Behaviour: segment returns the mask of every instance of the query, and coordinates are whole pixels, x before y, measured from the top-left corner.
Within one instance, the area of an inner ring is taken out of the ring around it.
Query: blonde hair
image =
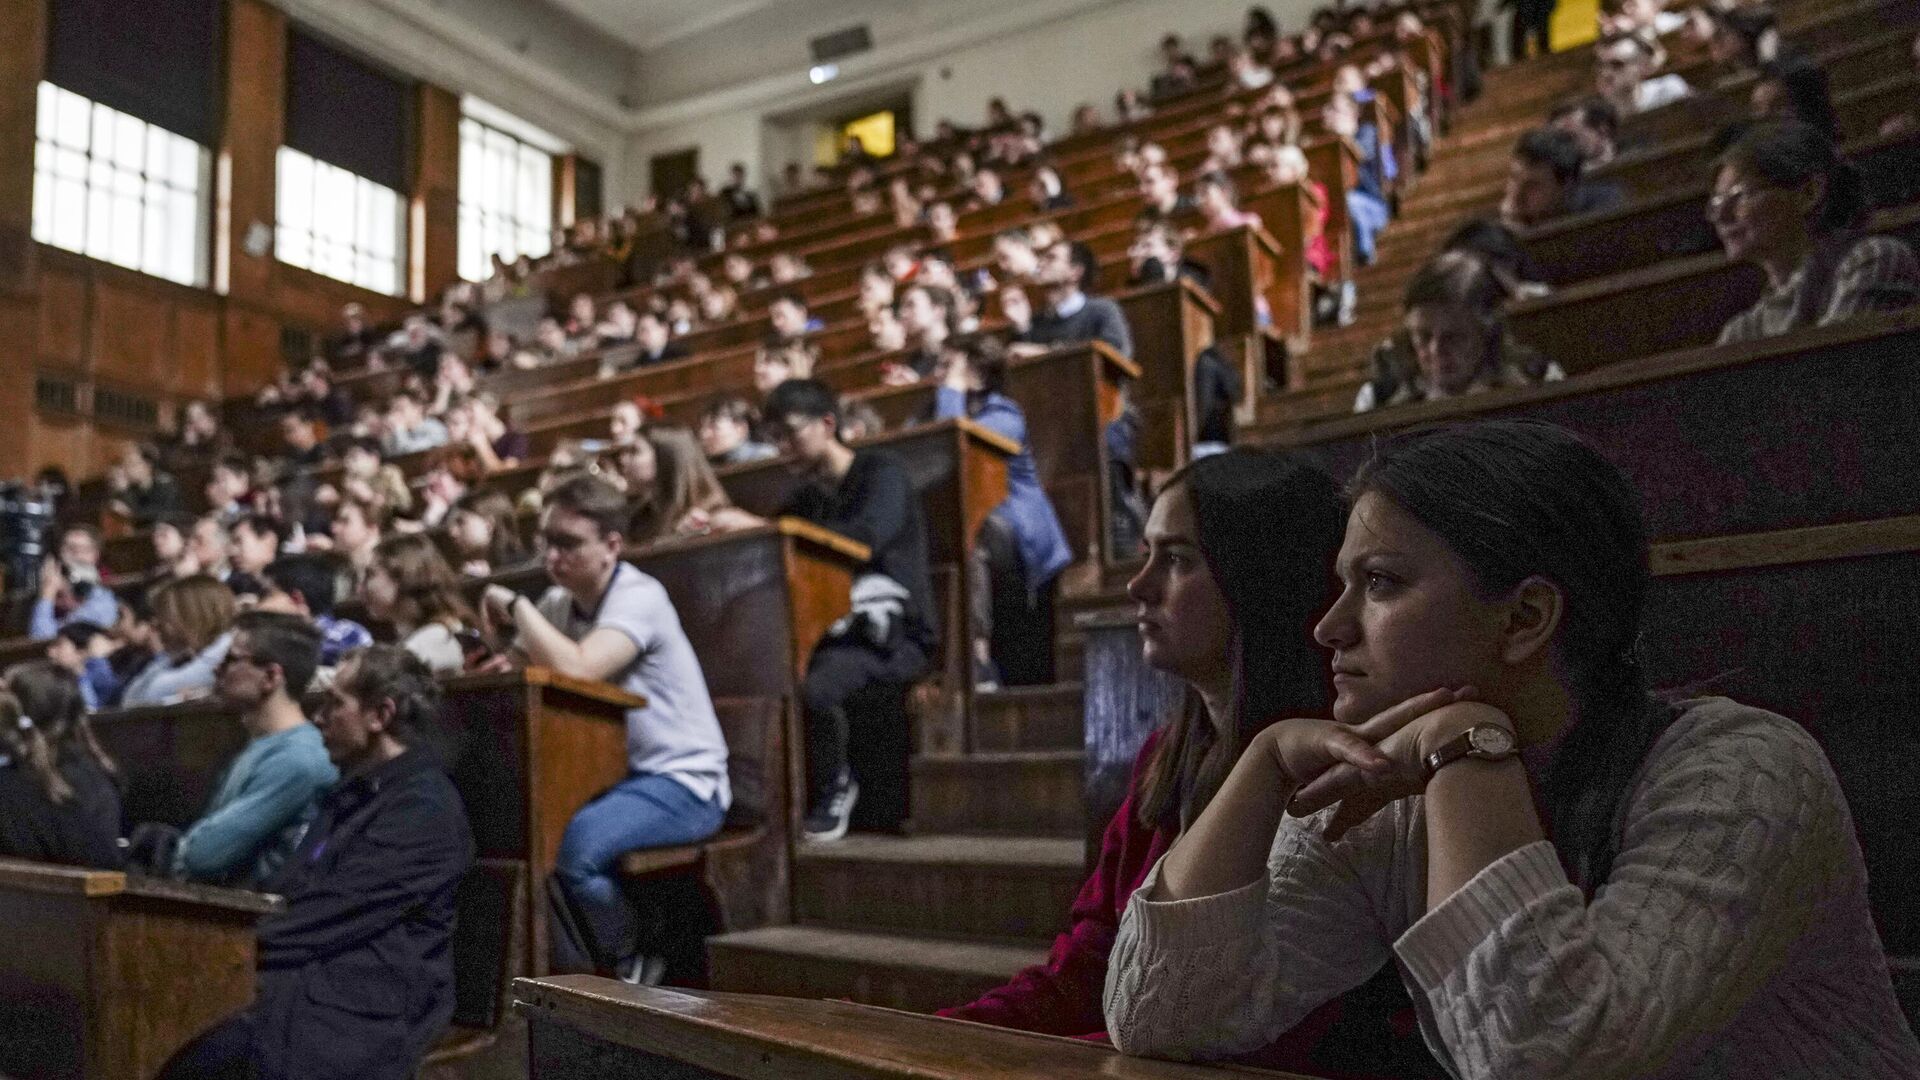
[[[236,610],[233,592],[224,584],[208,574],[196,574],[163,583],[156,588],[149,602],[155,627],[162,630],[170,626],[177,631],[191,652],[198,654],[230,629]]]

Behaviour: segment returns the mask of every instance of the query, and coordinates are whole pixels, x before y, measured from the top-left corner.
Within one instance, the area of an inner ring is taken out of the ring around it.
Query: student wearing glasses
[[[1797,122],[1764,122],[1749,129],[1719,157],[1708,215],[1730,259],[1757,263],[1767,273],[1767,290],[1753,307],[1727,322],[1719,338],[1721,344],[1757,340],[1875,312],[1892,311],[1912,305],[1920,294],[1920,264],[1907,244],[1890,237],[1863,235],[1870,209],[1860,174],[1817,129]]]
[[[630,509],[619,492],[598,477],[580,476],[563,482],[547,495],[541,530],[547,571],[554,584],[537,603],[500,585],[487,588],[482,611],[491,629],[512,635],[528,661],[574,677],[612,683],[647,700],[627,714],[628,777],[580,809],[566,828],[557,860],[556,879],[577,918],[578,937],[565,923],[553,934],[555,970],[610,969],[629,982],[659,982],[665,959],[642,949],[638,921],[613,874],[620,857],[632,850],[697,842],[718,831],[730,801],[725,744],[700,664],[662,584],[621,558]]]
[[[231,645],[217,667],[215,691],[221,700],[240,709],[239,722],[250,737],[247,745],[224,771],[205,814],[182,834],[170,854],[163,853],[157,868],[175,877],[257,889],[285,863],[313,819],[320,798],[339,778],[318,730],[309,722],[299,703],[318,666],[322,634],[313,623],[299,615],[252,610],[236,617]]]

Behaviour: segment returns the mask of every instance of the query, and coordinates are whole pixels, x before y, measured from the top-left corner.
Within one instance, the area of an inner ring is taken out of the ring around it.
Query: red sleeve
[[[1142,766],[1159,740],[1158,731],[1148,739],[1136,759],[1129,794],[1104,831],[1100,857],[1071,908],[1069,929],[1057,937],[1046,961],[1017,973],[1010,981],[967,1004],[940,1010],[937,1015],[1046,1034],[1080,1036],[1104,1031],[1105,1023],[1101,1003],[1109,955],[1122,909],[1151,863],[1166,847],[1154,831],[1143,828],[1134,819],[1132,794]]]

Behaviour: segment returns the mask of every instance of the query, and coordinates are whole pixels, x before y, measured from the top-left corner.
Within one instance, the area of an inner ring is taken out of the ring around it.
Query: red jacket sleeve
[[[1047,1034],[1077,1036],[1103,1032],[1105,1024],[1101,1004],[1109,954],[1116,935],[1120,912],[1154,859],[1165,850],[1168,840],[1134,821],[1133,796],[1139,774],[1159,739],[1158,731],[1148,738],[1135,762],[1127,798],[1107,825],[1096,866],[1071,907],[1069,928],[1056,938],[1046,962],[1017,973],[1007,984],[987,992],[971,1003],[940,1010],[938,1015]]]

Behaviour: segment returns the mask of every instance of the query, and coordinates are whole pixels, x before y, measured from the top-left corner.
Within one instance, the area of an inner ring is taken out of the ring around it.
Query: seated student
[[[269,587],[256,606],[256,610],[297,615],[312,621],[321,634],[318,665],[322,671],[330,673],[352,651],[375,643],[371,633],[362,624],[335,614],[345,570],[338,557],[316,552],[283,556],[269,565],[262,574]]]
[[[771,330],[769,339],[783,344],[796,342],[807,334],[824,328],[824,321],[810,315],[805,298],[797,292],[786,292],[775,298],[768,308],[768,319]]]
[[[227,520],[216,514],[206,514],[194,521],[186,540],[186,549],[198,571],[226,584],[233,577],[232,554],[233,549],[231,531]]]
[[[52,638],[60,627],[78,621],[104,627],[113,625],[117,617],[117,603],[113,590],[103,583],[99,567],[101,543],[98,531],[91,526],[74,525],[61,532],[58,553],[42,562],[37,598],[30,611],[28,633],[31,638],[42,640]]]
[[[1171,218],[1195,209],[1191,198],[1180,191],[1178,172],[1164,160],[1142,165],[1138,191],[1144,203],[1144,211]]]
[[[285,897],[286,910],[261,920],[257,934],[259,981],[255,1003],[182,1047],[160,1074],[160,1080],[257,1077],[263,1080],[401,1080],[412,1077],[454,1012],[452,946],[457,888],[473,862],[474,846],[461,798],[433,753],[417,744],[438,721],[443,693],[424,664],[401,648],[382,645],[351,653],[313,720],[342,779],[322,800],[317,817],[268,889]]]
[[[109,630],[91,623],[75,621],[63,626],[47,644],[46,659],[76,678],[85,708],[90,712],[99,710],[105,701],[117,693],[120,680],[107,659],[119,645]]]
[[[230,531],[231,547],[230,566],[234,575],[257,579],[268,564],[278,558],[285,538],[285,525],[277,518],[264,514],[250,514],[238,520]]]
[[[1196,200],[1208,231],[1222,231],[1244,226],[1259,228],[1264,224],[1257,213],[1240,209],[1237,205],[1237,192],[1231,179],[1225,172],[1210,172],[1201,176],[1195,183]]]
[[[321,467],[328,460],[329,450],[322,437],[319,411],[315,406],[301,405],[282,414],[278,422],[281,451],[279,458],[283,472]]]
[[[632,544],[647,544],[676,537],[730,532],[762,525],[764,520],[733,505],[693,435],[681,428],[655,427],[619,454],[618,463],[633,509],[625,535]]]
[[[1358,105],[1350,94],[1335,94],[1322,109],[1322,119],[1327,133],[1353,141],[1360,163],[1357,185],[1345,193],[1356,255],[1362,265],[1371,265],[1376,256],[1378,235],[1385,229],[1392,217],[1388,188],[1397,176],[1397,163],[1394,159],[1390,142],[1381,140],[1377,123],[1363,122]]]
[[[1803,59],[1783,58],[1768,63],[1762,67],[1754,84],[1750,100],[1752,115],[1755,119],[1799,123],[1809,126],[1837,145],[1840,139],[1839,123],[1832,101],[1829,75],[1824,68]]]
[[[1396,958],[1434,1055],[1467,1080],[1522,1076],[1909,1077],[1920,1073],[1920,1048],[1899,1009],[1867,898],[1865,868],[1844,797],[1819,746],[1793,721],[1719,697],[1668,702],[1648,694],[1637,650],[1648,579],[1648,541],[1635,490],[1612,464],[1571,433],[1539,422],[1507,421],[1416,431],[1379,448],[1350,485],[1354,500],[1336,569],[1346,588],[1314,633],[1333,652],[1334,718],[1287,718],[1256,737],[1207,808],[1142,883],[1123,916],[1110,961],[1104,1016],[1124,1053],[1209,1058],[1256,1046]]]
[[[236,617],[233,642],[220,666],[215,692],[223,702],[236,707],[249,742],[223,771],[205,813],[181,835],[162,869],[175,877],[257,890],[284,864],[314,816],[320,796],[339,779],[317,729],[308,722],[300,703],[319,662],[321,635],[316,625],[298,615],[251,610]]]
[[[121,696],[121,705],[126,708],[167,704],[204,696],[212,690],[218,665],[229,647],[235,608],[234,594],[223,583],[203,573],[160,584],[149,599],[161,652],[128,682]]]
[[[810,658],[802,692],[807,730],[807,808],[803,834],[813,842],[837,840],[845,836],[860,789],[849,767],[849,740],[871,720],[849,716],[848,705],[862,690],[881,685],[906,689],[926,671],[938,637],[932,613],[927,534],[918,496],[904,466],[889,452],[873,448],[852,449],[841,440],[839,405],[830,387],[814,380],[792,380],[775,389],[764,410],[781,451],[794,458],[812,481],[795,493],[780,513],[804,518],[870,547],[871,560],[860,570],[853,586],[853,613],[821,639]],[[876,777],[883,784],[904,783],[904,777]]]
[[[968,602],[973,679],[977,689],[996,689],[1003,681],[1020,686],[1052,682],[1053,606],[1058,574],[1074,560],[1063,529],[1041,483],[1026,436],[1027,420],[1024,410],[1005,393],[1006,355],[997,339],[972,335],[949,343],[941,366],[931,419],[968,418],[1009,439],[1021,449],[1007,462],[1008,496],[985,520],[971,550],[972,569]]]
[[[414,392],[403,389],[390,397],[387,408],[387,429],[382,445],[383,452],[392,457],[440,447],[448,442],[448,434],[444,424],[439,419],[427,415],[423,403]]]
[[[637,316],[631,304],[622,299],[609,304],[602,319],[595,327],[594,334],[601,346],[616,345],[634,341],[636,333]]]
[[[102,869],[121,869],[125,860],[120,847],[121,807],[116,768],[94,739],[76,681],[68,672],[45,660],[17,665],[6,674],[0,696],[0,856]]]
[[[1840,321],[1862,314],[1901,309],[1920,299],[1920,265],[1908,245],[1894,238],[1860,234],[1871,212],[1860,175],[1818,131],[1797,123],[1763,123],[1744,133],[1716,162],[1715,190],[1707,212],[1730,259],[1755,262],[1765,270],[1770,285],[1758,304],[1727,322],[1719,342],[1749,341]]]
[[[341,456],[342,471],[341,494],[347,498],[382,508],[388,514],[404,514],[412,511],[413,493],[399,466],[383,462],[380,442],[370,437],[354,437],[346,443]]]
[[[1596,83],[1597,93],[1611,103],[1623,118],[1661,107],[1692,95],[1694,89],[1678,74],[1654,75],[1665,60],[1664,50],[1640,34],[1626,33],[1602,38],[1594,50],[1599,66]]]
[[[137,527],[148,527],[164,516],[182,511],[184,504],[177,482],[172,475],[160,469],[160,449],[152,443],[129,444],[114,468],[109,470],[108,477],[112,509],[126,517]]]
[[[1609,164],[1617,155],[1620,117],[1617,109],[1605,99],[1597,96],[1589,97],[1557,106],[1549,113],[1549,126],[1572,135],[1580,149],[1583,171],[1590,171]]]
[[[591,940],[581,943],[589,955],[569,955],[569,934],[555,933],[555,970],[610,969],[626,980],[657,982],[664,964],[641,950],[636,919],[613,872],[621,856],[636,849],[696,842],[718,831],[730,800],[725,745],[699,662],[662,584],[621,558],[628,508],[617,489],[596,477],[579,477],[563,483],[547,496],[542,525],[552,586],[538,604],[497,584],[488,588],[483,606],[491,627],[513,633],[527,660],[579,678],[611,682],[646,699],[646,705],[627,714],[628,777],[584,806],[567,826],[558,855],[556,878]]]
[[[1560,367],[1507,336],[1504,310],[1511,293],[1482,257],[1463,251],[1450,251],[1437,256],[1418,272],[1406,287],[1402,330],[1374,350],[1372,379],[1357,393],[1353,412],[1475,393],[1498,387],[1528,385],[1565,378]]]
[[[639,349],[630,367],[645,367],[684,358],[690,354],[684,345],[672,339],[671,329],[664,315],[649,309],[639,314],[634,337]]]
[[[897,308],[901,325],[906,334],[908,354],[904,363],[890,365],[883,380],[890,383],[914,382],[929,377],[940,363],[946,341],[954,333],[958,304],[954,290],[934,285],[913,284],[901,293]]]
[[[1212,801],[1238,757],[1260,731],[1279,718],[1324,713],[1331,701],[1326,654],[1312,643],[1311,628],[1337,592],[1328,572],[1341,540],[1343,507],[1332,479],[1296,459],[1266,451],[1237,450],[1194,462],[1168,481],[1156,499],[1148,528],[1149,559],[1127,587],[1141,621],[1144,662],[1186,684],[1183,704],[1145,742],[1135,759],[1125,800],[1106,826],[1099,857],[1047,959],[969,1003],[940,1010],[943,1016],[1055,1035],[1085,1037],[1105,1030],[1100,1004],[1112,942],[1128,900],[1151,868]],[[1439,1071],[1417,1039],[1392,1033],[1390,1014],[1412,1005],[1396,979],[1322,1008],[1257,1055],[1258,1065],[1321,1074],[1431,1076]]]
[[[1050,213],[1071,208],[1076,204],[1073,196],[1066,190],[1064,182],[1057,168],[1049,163],[1042,163],[1036,166],[1029,180],[1028,196],[1037,213]]]
[[[763,396],[770,393],[777,386],[790,379],[810,377],[818,357],[817,350],[802,341],[776,346],[763,343],[756,353],[753,371],[754,390]]]
[[[1211,276],[1207,266],[1187,257],[1181,232],[1168,220],[1156,216],[1137,218],[1134,241],[1129,247],[1129,287],[1168,283],[1184,278],[1192,281],[1204,288],[1209,286]]]
[[[448,518],[448,534],[457,555],[459,573],[466,576],[484,577],[529,561],[530,557],[522,541],[512,499],[502,492],[476,491],[468,493],[456,502]]]
[[[1516,146],[1508,167],[1500,213],[1504,222],[1516,230],[1530,229],[1563,217],[1611,209],[1624,203],[1624,192],[1615,185],[1583,181],[1583,153],[1577,137],[1561,129],[1538,128],[1523,135]]]
[[[377,544],[359,593],[371,617],[390,624],[406,649],[424,661],[436,675],[460,673],[464,668],[466,656],[462,639],[475,629],[478,619],[462,593],[459,580],[440,553],[437,544],[423,532],[390,536]]]
[[[1045,310],[1033,313],[1031,325],[1018,332],[1012,351],[1017,355],[1034,355],[1053,347],[1097,340],[1106,343],[1122,356],[1132,357],[1132,338],[1126,317],[1116,302],[1107,298],[1087,295],[1097,275],[1099,265],[1092,251],[1085,244],[1061,240],[1040,252],[1040,265],[1036,280],[1044,289]]]
[[[758,418],[753,406],[744,397],[732,396],[714,402],[703,412],[698,432],[701,446],[711,463],[717,467],[762,460],[777,456],[778,452],[772,445],[753,439],[753,430]]]
[[[1529,299],[1549,295],[1553,288],[1544,282],[1545,273],[1527,252],[1519,237],[1507,226],[1492,218],[1477,218],[1461,224],[1443,242],[1437,254],[1453,251],[1463,251],[1478,256],[1497,277],[1512,299]]]
[[[1765,4],[1751,3],[1723,9],[1707,5],[1701,9],[1711,23],[1712,31],[1707,43],[1710,58],[1724,74],[1733,75],[1752,71],[1775,59],[1779,53],[1780,39],[1775,12]]]

